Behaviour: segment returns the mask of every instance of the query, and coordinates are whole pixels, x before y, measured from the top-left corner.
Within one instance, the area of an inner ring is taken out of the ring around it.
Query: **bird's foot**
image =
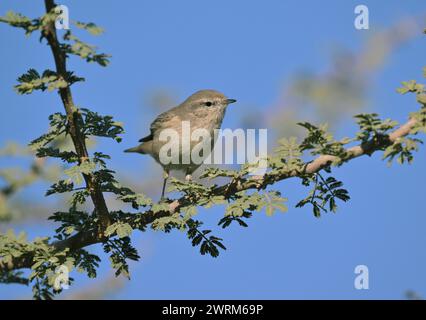
[[[165,171],[163,171],[163,177],[164,179],[168,179],[169,177],[169,172]]]

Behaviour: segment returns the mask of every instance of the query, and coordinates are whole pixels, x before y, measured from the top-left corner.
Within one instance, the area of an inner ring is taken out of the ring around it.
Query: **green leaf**
[[[127,223],[121,223],[117,226],[116,231],[116,232],[119,238],[123,238],[131,235],[131,234],[133,230],[131,226]]]
[[[57,138],[66,131],[67,120],[66,116],[60,113],[56,113],[49,116],[50,123],[50,127],[47,133],[42,135],[36,139],[30,142],[29,146],[31,150],[36,151],[45,146]]]
[[[102,53],[100,54],[96,53],[96,47],[92,45],[86,43],[82,41],[75,36],[68,30],[64,36],[64,40],[71,43],[65,43],[61,44],[61,49],[67,54],[76,55],[90,63],[93,62],[97,63],[101,66],[106,66],[110,63],[109,58],[112,56]],[[95,29],[91,29],[92,31]]]
[[[83,29],[87,31],[92,35],[96,36],[102,34],[104,31],[104,29],[100,27],[93,23],[85,23],[77,21],[73,21],[73,22],[77,28]]]
[[[267,216],[272,216],[275,210],[277,209],[281,211],[281,212],[285,212],[289,209],[282,203],[287,201],[287,198],[285,198],[281,197],[281,194],[277,191],[270,191],[264,194],[265,204],[265,212]]]
[[[60,181],[52,185],[47,191],[45,195],[48,196],[57,193],[62,193],[69,192],[73,190],[74,186],[73,182],[64,180],[60,180]]]
[[[186,221],[190,219],[197,214],[197,207],[194,205],[190,206],[184,207],[180,210],[184,213],[184,215],[183,219]]]
[[[0,17],[0,22],[3,22],[15,27],[21,28],[25,30],[25,35],[29,35],[36,30],[40,29],[40,21],[41,20],[37,19],[32,20],[27,17],[22,15],[23,14],[12,12],[14,11],[8,11],[5,16]]]
[[[112,236],[115,232],[119,238],[122,238],[130,236],[133,230],[129,223],[117,222],[111,225],[107,228],[105,234],[108,236]]]
[[[411,81],[402,82],[403,87],[398,88],[397,91],[397,92],[401,94],[405,94],[409,92],[420,92],[424,91],[424,85],[420,84],[419,84],[414,80],[409,80]]]
[[[78,77],[73,74],[73,72],[67,72],[64,78],[60,76],[55,72],[50,70],[45,70],[41,76],[37,71],[33,69],[29,69],[26,73],[20,76],[17,80],[20,83],[14,87],[17,92],[21,94],[29,94],[36,90],[46,91],[44,90],[52,91],[58,89],[66,88],[76,82],[80,81],[84,81],[84,78]]]
[[[417,94],[417,101],[422,104],[425,105],[426,105],[426,93],[420,93],[422,94]]]
[[[266,208],[265,211],[267,216],[272,216],[274,211],[274,207],[272,205],[268,204],[267,206],[266,204]]]
[[[90,161],[86,161],[78,165],[76,165],[64,171],[65,174],[69,176],[72,181],[77,185],[81,184],[83,182],[83,178],[82,175],[91,173],[95,170],[96,166],[96,163]]]
[[[157,218],[151,225],[154,230],[160,230],[165,232],[169,232],[171,228],[177,228],[181,229],[185,228],[186,224],[186,221],[178,214],[180,213],[175,213],[174,215]]]
[[[170,211],[169,204],[165,203],[156,203],[152,205],[151,210],[154,212],[152,213],[156,213],[164,211]]]
[[[385,136],[388,132],[390,130],[397,126],[399,122],[389,119],[382,120],[378,118],[378,114],[373,113],[371,114],[359,114],[354,116],[361,130],[356,136],[356,140],[361,140],[359,141],[366,142],[373,138],[377,138]]]
[[[113,120],[113,116],[102,116],[97,113],[92,111],[85,108],[81,108],[80,112],[82,115],[84,120],[83,131],[85,135],[90,135],[95,136],[112,138],[118,142],[121,142],[122,139],[119,135],[125,132],[124,131],[122,123]]]

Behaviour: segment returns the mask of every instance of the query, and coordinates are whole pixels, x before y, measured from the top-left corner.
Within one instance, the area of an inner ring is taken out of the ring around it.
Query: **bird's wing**
[[[150,129],[151,133],[147,136],[139,140],[139,142],[145,142],[149,141],[153,139],[154,132],[159,129],[166,127],[169,122],[177,116],[172,112],[168,111],[159,115],[151,124]]]

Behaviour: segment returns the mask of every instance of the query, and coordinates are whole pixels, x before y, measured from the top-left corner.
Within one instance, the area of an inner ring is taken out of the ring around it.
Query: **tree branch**
[[[59,93],[66,112],[68,123],[68,131],[72,139],[80,164],[89,160],[89,156],[83,132],[79,125],[83,121],[81,116],[74,104],[70,87],[63,88],[59,88]],[[93,174],[83,174],[87,189],[88,189],[97,214],[99,218],[100,226],[97,236],[101,241],[104,237],[104,231],[111,223],[107,206],[102,192]],[[50,22],[42,31],[43,36],[46,38],[50,47],[55,61],[56,71],[60,78],[66,79],[67,70],[66,67],[66,55],[61,49],[58,39],[54,22]],[[51,12],[56,6],[53,0],[45,0],[45,7],[47,13]]]
[[[252,189],[263,189],[279,181],[294,177],[300,176],[302,172],[296,171],[279,174],[266,174],[262,176],[255,176],[236,180],[232,179],[230,183],[214,188],[212,193],[217,196],[221,195],[227,198],[231,195],[241,191]],[[412,118],[404,124],[392,132],[383,139],[372,139],[362,144],[346,149],[346,156],[343,162],[347,162],[363,155],[370,155],[375,152],[396,143],[398,139],[408,135],[418,121]],[[163,211],[155,213],[151,210],[137,214],[129,214],[126,222],[130,224],[133,228],[141,230],[149,225],[159,218],[167,216],[179,211],[179,209],[188,203],[188,198],[184,196],[169,203],[169,211]],[[99,243],[106,240],[100,238],[95,230],[78,233],[66,239],[52,243],[53,247],[58,250],[62,250],[68,248],[72,251],[94,244]],[[313,174],[329,166],[340,158],[330,155],[320,155],[312,161],[305,163],[303,174]],[[0,272],[24,268],[30,268],[32,264],[32,257],[30,252],[28,255],[15,258],[11,263],[7,264],[0,262]]]

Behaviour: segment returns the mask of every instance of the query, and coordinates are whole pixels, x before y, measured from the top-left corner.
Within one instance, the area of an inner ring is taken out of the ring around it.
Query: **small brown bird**
[[[183,128],[182,123],[186,121],[189,123],[191,135],[196,129],[204,129],[209,132],[211,139],[211,151],[216,140],[215,129],[220,129],[225,113],[227,106],[237,101],[234,99],[229,99],[220,92],[213,90],[202,90],[193,94],[182,103],[175,107],[159,115],[152,123],[150,127],[151,134],[139,140],[142,144],[124,151],[151,155],[163,168],[164,172],[164,179],[161,198],[163,199],[168,176],[170,170],[184,171],[186,175],[186,179],[190,181],[192,173],[202,164],[193,162],[191,156],[189,163],[170,163],[164,164],[161,158],[161,148],[168,142],[160,138],[160,133],[167,129],[172,129],[181,137],[176,143],[183,141],[182,136]],[[185,155],[183,145],[178,145],[179,159],[183,159]],[[190,141],[190,145],[187,152],[192,152],[193,148],[197,143],[196,141]],[[203,152],[202,157],[205,159],[210,153]]]

